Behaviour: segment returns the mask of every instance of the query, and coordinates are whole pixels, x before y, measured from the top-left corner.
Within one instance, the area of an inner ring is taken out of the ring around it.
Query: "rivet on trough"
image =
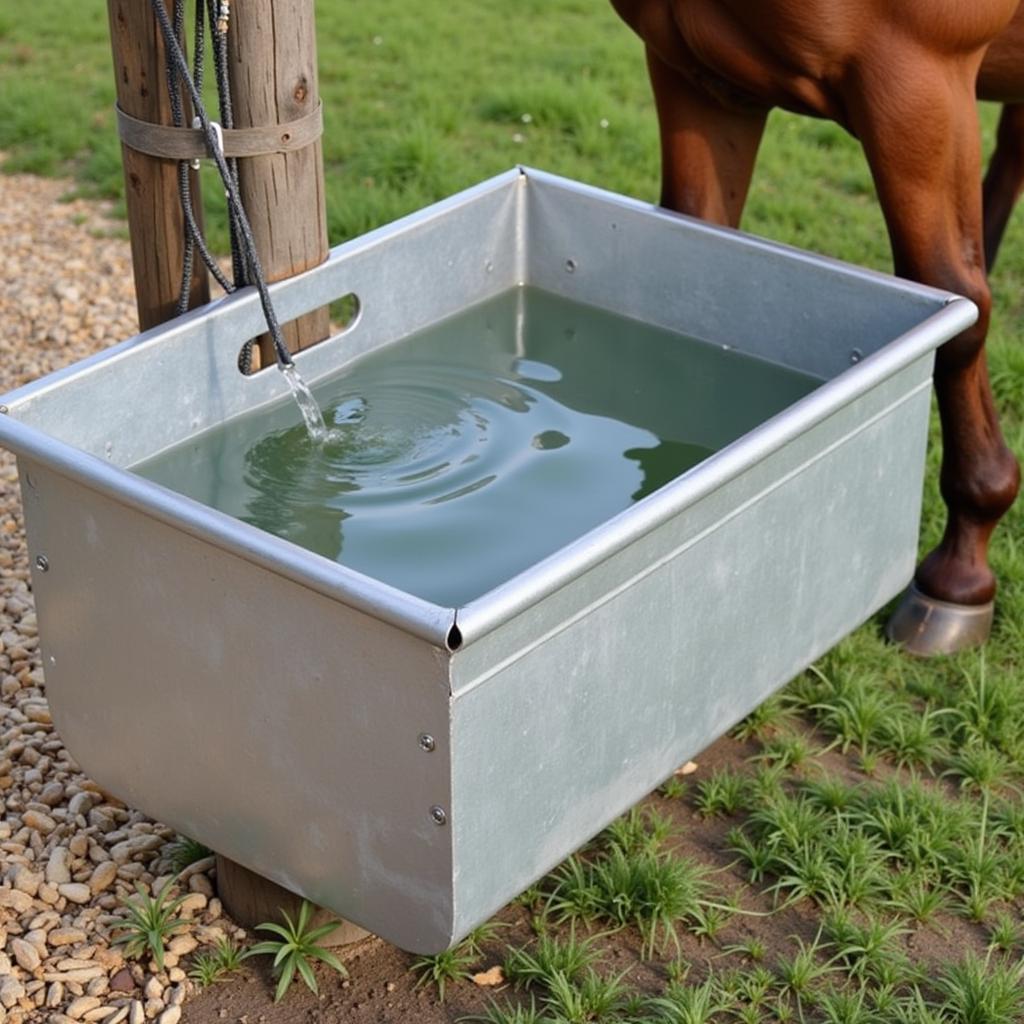
[[[418,736],[418,742],[421,749],[427,752],[431,752],[435,750],[436,743],[434,739],[430,734],[423,733]]]
[[[853,348],[850,353],[850,360],[851,364],[855,364],[859,362],[863,357],[862,351],[858,348]]]
[[[572,273],[576,270],[578,265],[575,259],[570,258],[565,261],[565,269],[568,273]]]
[[[45,555],[40,554],[35,557],[35,565],[38,570],[45,573],[49,570],[49,561]]]
[[[435,824],[439,826],[445,825],[447,821],[447,816],[445,811],[442,807],[435,805],[430,808],[430,815]]]
[[[9,413],[9,407],[5,405],[0,405],[0,414],[5,415]]]

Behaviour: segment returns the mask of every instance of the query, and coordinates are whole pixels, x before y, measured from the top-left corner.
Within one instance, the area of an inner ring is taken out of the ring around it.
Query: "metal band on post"
[[[323,110],[321,102],[310,114],[287,123],[258,127],[223,129],[223,155],[228,158],[235,157],[243,158],[298,151],[316,142],[323,133]],[[201,159],[210,155],[204,133],[200,128],[182,128],[150,123],[131,116],[116,105],[118,132],[122,142],[133,150],[154,157],[177,160]]]

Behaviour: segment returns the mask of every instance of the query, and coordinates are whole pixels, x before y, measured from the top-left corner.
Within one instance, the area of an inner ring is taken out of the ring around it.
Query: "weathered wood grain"
[[[233,6],[228,41],[229,63],[235,128],[283,124],[313,112],[319,103],[316,44],[313,0],[249,0]],[[239,159],[240,191],[268,281],[286,278],[324,262],[328,254],[322,147],[320,140],[301,151]],[[329,311],[325,307],[284,326],[288,349],[295,351],[325,338],[329,332]],[[271,347],[261,338],[262,361],[274,360]]]
[[[181,283],[185,230],[178,193],[176,161],[152,157],[122,146],[126,199],[140,330],[155,326],[173,317]],[[107,0],[118,104],[130,115],[154,123],[170,125],[172,120],[164,67],[164,48],[160,31],[149,4],[138,0]],[[190,308],[209,301],[209,282],[205,267],[197,260],[192,275],[189,296]],[[196,175],[192,175],[193,206],[200,224],[199,184]]]

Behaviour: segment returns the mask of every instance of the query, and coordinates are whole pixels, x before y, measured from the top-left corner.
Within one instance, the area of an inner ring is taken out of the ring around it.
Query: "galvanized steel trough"
[[[18,454],[49,701],[67,747],[97,782],[121,798],[241,863],[411,951],[434,952],[448,946],[571,852],[900,591],[912,575],[917,539],[934,348],[975,321],[976,307],[957,297],[724,230],[533,170],[517,169],[336,249],[323,266],[272,288],[282,322],[352,291],[360,298],[361,315],[349,330],[296,357],[303,376],[314,382],[348,361],[521,283],[769,359],[822,378],[819,388],[692,470],[534,567],[462,608],[436,607],[142,479],[126,468],[168,446],[284,394],[285,382],[273,371],[243,377],[235,366],[240,345],[265,327],[251,288],[5,396],[0,442]]]

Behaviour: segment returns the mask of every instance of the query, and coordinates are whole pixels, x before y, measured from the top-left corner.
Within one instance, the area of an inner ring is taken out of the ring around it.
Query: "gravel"
[[[223,916],[219,900],[212,899],[212,859],[194,866],[180,891],[191,894],[179,913],[187,918],[162,973],[152,962],[126,961],[120,947],[111,946],[126,900],[139,884],[149,893],[172,874],[167,845],[175,833],[105,793],[81,771],[52,725],[45,693],[14,459],[0,451],[0,1024],[144,1021],[176,1024],[193,986],[186,976],[188,954],[223,937],[245,935]],[[0,240],[4,246],[0,282],[0,392],[11,389],[132,335],[136,329],[130,254],[123,227],[102,203],[63,200],[70,183],[0,173]]]

